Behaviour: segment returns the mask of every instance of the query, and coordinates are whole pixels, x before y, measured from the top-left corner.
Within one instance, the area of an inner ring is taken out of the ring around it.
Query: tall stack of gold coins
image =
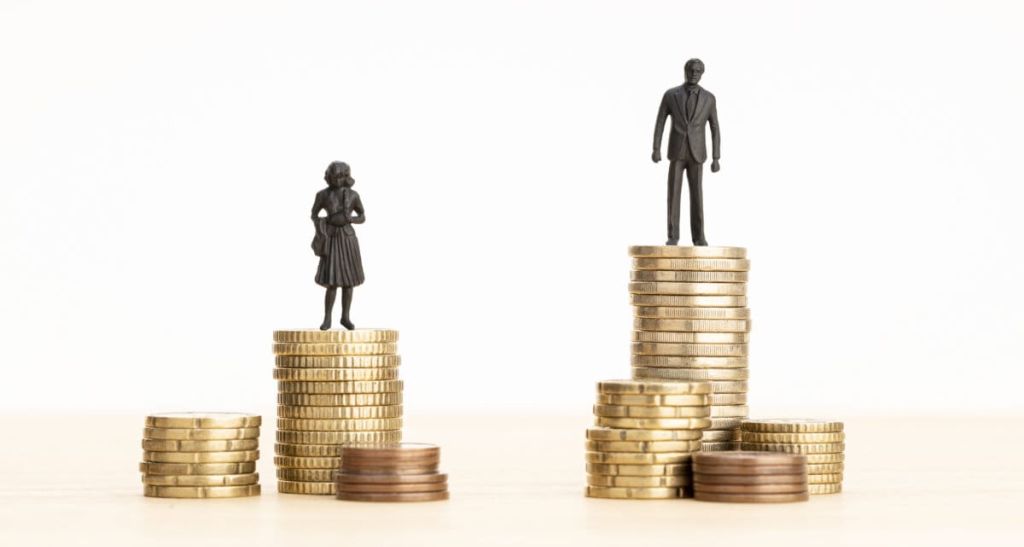
[[[735,450],[739,448],[739,424],[749,413],[747,405],[748,351],[750,316],[746,294],[749,265],[744,247],[632,246],[629,251],[634,263],[629,288],[635,316],[632,351],[633,378],[678,381],[708,381],[711,385],[710,401],[712,426],[703,433],[703,451]]]
[[[342,444],[396,442],[401,440],[402,414],[402,384],[398,372],[400,361],[397,351],[398,331],[383,329],[360,329],[356,330],[283,330],[274,332],[275,378],[279,384],[277,434],[275,448],[278,484],[280,493],[331,495],[336,493],[334,475],[339,467]]]
[[[259,475],[255,472],[259,455],[258,442],[261,417],[257,415],[230,413],[208,413],[188,412],[149,415],[146,419],[142,445],[144,452],[140,466],[145,496],[165,498],[230,498],[260,495]]]
[[[586,453],[587,497],[619,499],[661,499],[692,496],[691,456],[701,448],[702,430],[711,424],[708,398],[711,388],[707,382],[674,382],[651,380],[617,380],[597,383],[598,401],[594,408],[596,427],[587,430]]]
[[[776,452],[807,455],[808,487],[810,494],[832,494],[841,492],[844,468],[845,435],[843,422],[808,419],[765,419],[761,420],[745,420],[742,425],[742,450]]]

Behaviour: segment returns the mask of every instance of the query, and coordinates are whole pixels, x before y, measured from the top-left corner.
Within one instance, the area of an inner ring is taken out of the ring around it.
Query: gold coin
[[[611,417],[656,418],[698,418],[710,416],[710,408],[706,406],[676,406],[670,407],[642,406],[603,405],[599,404],[593,406],[593,411],[596,416]]]
[[[711,426],[707,429],[716,430],[738,430],[740,423],[746,418],[742,417],[711,417]]]
[[[742,296],[746,294],[746,283],[698,283],[676,282],[650,282],[637,281],[629,283],[628,291],[633,294],[683,295]]]
[[[634,318],[634,329],[649,331],[701,332],[749,332],[751,320],[699,320],[677,319],[656,319]]]
[[[685,246],[670,245],[659,246],[629,246],[629,255],[633,257],[670,258],[746,258],[746,249],[741,247]]]
[[[348,401],[356,401],[348,397],[375,397],[371,398],[357,399],[360,403],[359,405],[351,404],[342,404],[336,407],[289,407],[284,405],[278,406],[278,418],[301,418],[305,420],[335,420],[351,416],[351,408],[363,407],[372,408],[395,408],[398,415],[389,417],[394,418],[401,415],[401,393],[369,393],[365,395],[344,395]]]
[[[704,430],[702,440],[706,442],[739,442],[741,433],[736,430]]]
[[[710,418],[626,418],[604,417],[596,417],[595,421],[595,425],[604,427],[628,429],[706,429],[711,423]]]
[[[329,330],[324,331],[316,329],[298,329],[296,330],[278,330],[273,332],[273,341],[280,343],[368,343],[397,342],[399,335],[398,330],[384,329]]]
[[[721,369],[711,368],[665,368],[643,367],[634,367],[634,376],[642,378],[668,378],[686,381],[738,380],[746,380],[749,376],[749,368],[725,368]]]
[[[325,394],[335,394],[344,395],[351,394],[347,391],[352,389],[352,381],[278,381],[279,393]],[[335,370],[374,370],[376,369],[332,369]],[[391,377],[397,378],[397,373]]]
[[[681,452],[691,452],[699,450],[701,445],[701,440],[663,441],[600,441],[588,440],[585,446],[588,451],[603,452],[625,452],[648,453]]]
[[[633,465],[650,464],[677,464],[692,461],[693,451],[660,453],[614,452],[597,452],[589,451],[585,453],[585,462],[590,463],[617,464]]]
[[[333,393],[331,384],[363,380],[392,380],[398,378],[399,372],[397,368],[352,368],[348,369],[340,368],[311,369],[285,368],[274,368],[274,379],[282,381],[279,390],[283,392],[314,393]],[[320,389],[320,391],[309,391],[313,389]]]
[[[254,450],[258,448],[258,439],[214,440],[202,440],[198,441],[188,440],[142,439],[142,450],[158,452],[216,452]]]
[[[806,454],[807,461],[809,465],[843,463],[845,460],[845,455],[842,453],[821,453],[817,454]]]
[[[376,431],[397,430],[401,428],[402,424],[401,418],[361,418],[322,420],[311,420],[284,418],[279,418],[277,423],[279,431],[284,430],[299,432],[339,432],[362,431]]]
[[[663,356],[637,355],[633,354],[630,361],[633,366],[664,368],[744,368],[748,366],[748,357],[684,356]]]
[[[747,272],[710,272],[683,270],[635,270],[630,272],[630,280],[634,282],[674,282],[697,283],[722,283],[745,284],[748,278]]]
[[[742,442],[742,450],[777,452],[800,454],[839,453],[843,452],[845,448],[845,443],[782,444],[778,443],[754,443]]]
[[[808,484],[808,492],[813,495],[842,493],[842,483],[835,483],[833,484]]]
[[[586,431],[586,438],[595,441],[621,441],[644,442],[663,442],[697,440],[702,438],[700,430],[651,430],[623,429],[591,428]]]
[[[335,389],[339,392],[332,394],[298,394],[278,393],[279,404],[304,406],[337,406],[345,404],[340,402],[328,402],[317,404],[301,401],[343,401],[347,399],[346,395],[357,394],[396,393],[402,391],[403,385],[402,380],[385,380],[381,381],[363,381],[339,382]]]
[[[339,468],[341,460],[340,457],[309,457],[287,456],[274,456],[274,462],[276,466],[284,468],[315,469],[325,469],[334,470]]]
[[[220,475],[147,475],[143,477],[143,484],[158,486],[189,486],[194,487],[217,486],[240,486],[257,484],[259,480],[259,475],[255,473]]]
[[[149,428],[158,428],[189,429],[193,428],[204,429],[232,429],[258,427],[261,425],[261,417],[257,415],[237,413],[182,412],[178,413],[164,413],[147,416],[145,426]]]
[[[616,487],[641,488],[676,487],[688,486],[692,483],[690,479],[687,475],[661,476],[630,476],[608,475],[591,475],[587,475],[587,484],[591,486]]]
[[[635,488],[587,486],[586,491],[586,496],[594,498],[619,499],[672,499],[682,497],[681,488]]]
[[[145,451],[143,457],[144,462],[161,463],[231,463],[255,461],[259,459],[259,450],[241,450],[239,451],[211,452],[163,452]]]
[[[338,469],[316,469],[294,468],[280,468],[276,470],[276,477],[281,480],[307,482],[333,482]]]
[[[618,394],[598,394],[598,404],[613,405],[640,406],[708,406],[708,395],[641,395]]]
[[[749,413],[749,407],[745,405],[715,405],[710,408],[711,416],[716,417],[734,417],[745,418]]]
[[[221,486],[199,487],[177,486],[160,486],[148,485],[144,486],[144,495],[148,497],[171,498],[230,498],[256,496],[261,492],[259,484],[240,486]]]
[[[279,368],[381,368],[396,367],[401,364],[401,357],[397,355],[374,355],[352,356],[313,356],[291,355],[276,355],[274,364]]]
[[[723,442],[703,442],[701,450],[703,452],[709,452],[732,451],[740,449],[740,443],[736,442],[730,442],[727,441]]]
[[[705,308],[743,308],[747,306],[747,296],[705,296],[671,295],[630,294],[630,301],[633,306],[658,307],[682,307]]]
[[[273,343],[273,354],[280,355],[358,355],[388,355],[397,353],[397,343]]]
[[[705,394],[710,393],[710,386],[704,382],[683,382],[661,381],[629,380],[610,380],[597,383],[598,393],[603,394],[655,394],[674,395]]]
[[[202,429],[177,428],[144,428],[144,438],[149,439],[184,440],[221,440],[244,439],[257,439],[260,432],[259,428]]]
[[[843,473],[820,473],[812,474],[808,473],[808,484],[824,484],[841,483],[843,480]]]
[[[674,381],[680,381],[678,378],[672,377],[672,371],[681,369],[657,368],[633,367],[633,374],[635,379],[649,381],[655,380]],[[707,382],[711,387],[712,393],[746,393],[748,390],[748,385],[746,381],[709,381]]]
[[[634,316],[641,318],[666,319],[711,320],[747,320],[751,318],[750,308],[727,308],[719,307],[715,308],[679,307],[636,306],[634,310]]]
[[[828,443],[841,442],[845,441],[845,435],[843,432],[823,433],[762,433],[758,432],[744,431],[743,438],[744,442],[763,443]]]
[[[332,495],[336,494],[336,489],[334,481],[326,482],[306,482],[278,480],[278,492],[286,494],[323,495]]]
[[[741,405],[747,403],[747,394],[743,393],[720,393],[718,394],[712,394],[708,395],[708,401],[710,405],[718,406],[723,405]]]
[[[276,437],[278,443],[295,444],[333,444],[350,442],[346,435],[351,431],[288,431],[278,430]],[[398,426],[402,424],[399,419]],[[392,429],[398,431],[398,427]]]
[[[664,355],[687,356],[723,356],[742,357],[748,355],[748,346],[744,344],[698,344],[676,343],[653,343],[637,342],[632,344],[632,354],[637,355]]]
[[[841,473],[844,471],[844,463],[821,463],[819,464],[807,464],[807,470],[808,474]]]
[[[771,433],[826,433],[843,431],[843,422],[808,419],[759,419],[745,421],[742,426],[745,431]]]
[[[278,418],[319,419],[326,419],[330,420],[337,419],[368,418],[394,418],[401,417],[403,412],[403,405],[390,405],[386,406],[350,406],[328,407],[310,407],[278,406]]]
[[[633,269],[640,270],[684,270],[707,271],[749,271],[750,264],[749,260],[743,259],[680,258],[633,258]]]
[[[749,333],[716,333],[694,332],[675,332],[645,331],[633,330],[632,335],[632,342],[667,344],[746,344],[749,339]]]
[[[348,432],[341,444],[299,444],[275,443],[275,453],[284,456],[317,457],[339,457],[344,443],[360,443],[399,442],[401,438],[401,431],[359,431],[355,432]]]
[[[632,465],[587,463],[586,468],[587,473],[594,475],[633,476],[679,476],[688,472],[691,468],[690,463],[676,464],[648,464]]]
[[[138,466],[141,472],[148,475],[226,475],[249,474],[254,473],[256,469],[256,462],[222,463],[201,463],[197,464],[187,463],[161,463],[143,462]]]

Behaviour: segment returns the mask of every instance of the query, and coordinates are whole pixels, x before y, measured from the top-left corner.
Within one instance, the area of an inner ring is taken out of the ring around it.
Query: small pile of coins
[[[400,442],[402,422],[402,382],[398,378],[399,357],[396,352],[398,331],[383,329],[361,329],[357,330],[283,330],[274,332],[275,377],[278,381],[278,413],[275,453],[279,493],[331,495],[335,493],[334,474],[340,463],[341,445],[346,443]]]
[[[694,459],[694,498],[701,501],[753,503],[772,503],[805,501],[809,500],[806,457],[799,454],[771,454],[760,452],[732,452],[705,453],[696,455]]]
[[[147,415],[142,443],[144,454],[140,468],[145,496],[165,498],[230,498],[260,495],[259,477],[256,471],[256,462],[259,457],[258,442],[261,417],[257,415],[229,413],[195,413],[190,412]]]
[[[739,448],[739,422],[750,413],[747,406],[748,354],[750,311],[747,307],[746,286],[750,264],[742,247],[633,246],[628,250],[633,261],[629,291],[635,314],[632,350],[633,378],[638,379],[656,379],[674,381],[708,381],[711,386],[710,401],[712,424],[704,433],[702,451],[734,450]]]
[[[436,501],[449,499],[447,475],[437,472],[440,461],[440,448],[435,445],[416,443],[399,443],[401,444],[347,445],[341,448],[341,467],[335,476],[336,499],[349,501],[394,502]]]
[[[841,492],[843,483],[845,439],[844,426],[842,422],[807,419],[766,419],[744,421],[741,426],[743,450],[759,451],[805,455],[808,463],[808,472],[809,493],[814,494],[832,494]]]
[[[708,397],[711,388],[707,382],[676,382],[649,380],[617,380],[597,383],[598,400],[594,408],[596,428],[588,429],[586,445],[587,496],[597,498],[628,499],[664,499],[691,496],[691,460],[694,453],[700,450],[702,430],[710,425]]]

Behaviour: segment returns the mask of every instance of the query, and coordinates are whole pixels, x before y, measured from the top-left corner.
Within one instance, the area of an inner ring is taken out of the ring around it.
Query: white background
[[[0,7],[0,358],[0,409],[8,411],[152,411],[186,409],[265,409],[273,406],[271,330],[319,324],[323,292],[315,283],[308,210],[330,160],[350,161],[369,219],[358,229],[368,281],[356,290],[353,316],[358,325],[400,328],[408,412],[588,412],[595,380],[629,376],[628,245],[663,243],[666,165],[649,161],[654,116],[663,90],[681,83],[684,60],[697,55],[707,63],[703,85],[717,96],[722,132],[722,172],[704,172],[707,231],[711,244],[746,246],[752,259],[750,305],[753,310],[751,403],[755,416],[780,411],[827,415],[1020,411],[1022,368],[1021,151],[1024,125],[1021,8],[1010,2],[367,2],[360,5],[238,2],[5,2]]]

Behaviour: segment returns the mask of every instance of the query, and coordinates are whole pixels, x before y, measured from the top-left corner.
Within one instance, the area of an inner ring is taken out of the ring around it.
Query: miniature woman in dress
[[[365,223],[364,210],[358,193],[351,189],[354,183],[349,165],[343,162],[330,163],[324,177],[329,186],[318,192],[312,210],[311,217],[316,228],[316,235],[312,244],[314,252],[320,259],[315,279],[316,283],[326,288],[324,317],[320,330],[330,329],[332,312],[338,287],[342,287],[342,315],[340,324],[351,331],[355,327],[350,319],[350,309],[354,287],[364,283],[364,277],[358,240],[352,225]],[[325,216],[318,216],[321,210],[325,212]]]

